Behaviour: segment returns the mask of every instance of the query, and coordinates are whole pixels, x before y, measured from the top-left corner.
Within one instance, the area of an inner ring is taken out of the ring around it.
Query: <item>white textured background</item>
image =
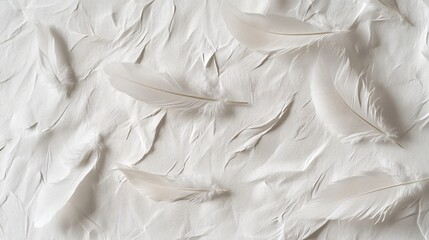
[[[93,0],[0,0],[0,239],[11,239],[278,239],[424,239],[429,224],[418,222],[420,192],[409,195],[416,200],[376,225],[375,220],[349,221],[298,218],[295,214],[316,192],[334,181],[365,171],[381,168],[406,180],[417,179],[429,174],[429,109],[427,105],[429,81],[429,64],[423,53],[428,52],[429,7],[417,0],[397,0],[398,8],[414,25],[409,24],[375,0],[249,1],[239,6],[246,12],[263,14],[270,13],[292,16],[324,29],[351,30],[330,36],[317,43],[290,53],[276,54],[250,50],[233,38],[223,22],[220,0],[131,0],[127,1]],[[382,96],[380,101],[387,119],[398,131],[401,148],[394,144],[369,142],[345,144],[325,128],[316,115],[310,92],[313,65],[330,65],[318,57],[320,47],[333,45],[344,50],[354,69],[372,81]],[[161,110],[143,103],[115,90],[110,84],[103,70],[104,65],[111,62],[129,62],[142,63],[160,72],[167,72],[201,90],[220,89],[229,97],[251,101],[250,106],[234,106],[215,116]],[[116,163],[131,165],[148,172],[160,174],[212,177],[231,191],[228,195],[198,204],[182,201],[170,203],[153,201],[138,193],[116,169]],[[40,65],[39,50],[36,33],[36,24],[51,25],[67,50],[75,81],[74,88],[68,96],[54,85]],[[77,178],[78,172],[52,188],[52,182],[69,174],[63,163],[74,157],[73,149],[89,144],[99,134],[102,151],[87,174]],[[35,223],[51,215],[55,215],[44,227],[35,227]],[[42,194],[49,194],[50,202],[39,202]],[[249,138],[260,142],[248,145]],[[283,114],[281,109],[290,104]]]

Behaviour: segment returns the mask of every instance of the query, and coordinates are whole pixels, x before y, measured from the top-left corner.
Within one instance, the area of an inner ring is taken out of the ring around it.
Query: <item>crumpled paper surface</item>
[[[297,219],[294,213],[310,199],[315,188],[322,188],[330,182],[373,168],[388,166],[403,166],[421,175],[429,174],[427,159],[429,62],[426,58],[429,8],[419,1],[397,1],[400,10],[410,18],[414,26],[407,25],[388,9],[362,1],[260,1],[251,4],[247,1],[236,1],[244,12],[262,14],[273,13],[293,16],[316,25],[339,29],[352,25],[352,32],[333,36],[328,40],[346,49],[351,62],[358,72],[365,71],[384,94],[381,101],[392,107],[384,112],[400,132],[402,148],[384,144],[345,144],[326,130],[316,116],[310,93],[311,67],[316,64],[317,44],[287,54],[272,54],[250,50],[233,38],[222,21],[221,2],[209,0],[176,1],[156,0],[124,1],[98,0],[60,1],[0,0],[0,112],[0,235],[2,239],[338,239],[425,239],[416,222],[417,210],[411,206],[409,212],[377,224],[371,221],[334,221]],[[251,106],[237,107],[213,119],[203,115],[166,111],[135,100],[111,87],[102,67],[109,62],[143,63],[160,72],[169,72],[197,87],[206,88],[213,84],[222,86],[225,91],[251,101]],[[131,165],[156,174],[211,176],[231,191],[230,195],[199,204],[182,201],[170,203],[152,201],[139,194],[116,169],[115,163]],[[39,65],[39,49],[35,30],[38,23],[49,26],[56,31],[67,50],[74,76],[74,88],[68,96],[53,86],[47,74]],[[87,147],[100,149],[92,165],[77,173],[68,173],[67,159],[74,157],[75,151],[87,151]],[[47,224],[38,227],[36,223],[53,214]],[[63,184],[59,187],[50,187],[59,181]],[[99,142],[92,147],[95,138]],[[42,201],[44,193],[48,200]]]

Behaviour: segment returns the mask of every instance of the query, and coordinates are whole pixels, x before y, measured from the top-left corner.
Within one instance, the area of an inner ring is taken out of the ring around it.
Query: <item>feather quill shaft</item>
[[[188,178],[177,176],[166,176],[153,174],[142,171],[123,165],[119,165],[119,169],[133,186],[141,193],[151,199],[157,201],[165,201],[172,202],[182,200],[187,200],[195,203],[210,200],[229,191],[212,182],[203,179],[192,177],[194,178]]]

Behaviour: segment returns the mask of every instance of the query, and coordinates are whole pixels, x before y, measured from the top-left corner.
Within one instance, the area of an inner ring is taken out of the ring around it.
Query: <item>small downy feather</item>
[[[304,47],[339,32],[343,32],[345,31],[322,30],[312,25],[294,18],[275,15],[266,15],[250,14],[244,13],[230,5],[224,5],[223,9],[222,9],[224,21],[230,33],[242,44],[251,49],[266,52],[276,51],[285,52]]]
[[[420,191],[423,182],[429,181],[429,177],[415,180],[403,180],[403,177],[389,174],[383,171],[369,171],[358,175],[340,180],[332,183],[318,193],[297,213],[301,218],[326,219],[330,220],[335,219],[348,220],[357,219],[372,219],[383,220],[396,204]]]
[[[65,206],[76,190],[82,181],[92,169],[94,169],[102,151],[102,143],[101,136],[90,134],[92,137],[72,148],[67,150],[64,158],[61,164],[54,166],[53,172],[57,168],[59,173],[58,173],[45,179],[45,183],[38,194],[36,201],[35,221],[34,223],[36,227],[42,227],[51,221],[52,218]],[[68,151],[69,155],[66,156]]]
[[[134,168],[123,165],[119,165],[119,170],[124,174],[127,179],[140,193],[149,198],[156,201],[163,201],[172,202],[180,200],[187,200],[196,203],[210,200],[227,192],[228,190],[211,181],[195,177],[170,176],[153,174],[138,170]]]
[[[339,136],[342,141],[348,143],[355,143],[364,140],[372,142],[395,142],[397,136],[393,129],[387,126],[374,96],[375,89],[371,87],[351,68],[349,59],[344,56],[344,51],[340,54],[335,54],[335,49],[328,50],[322,48],[318,62],[313,71],[311,85],[311,95],[317,116],[327,127],[329,130]]]
[[[69,65],[69,61],[68,50],[66,49],[66,45],[62,40],[58,34],[49,27],[38,23],[36,26],[37,39],[39,48],[40,66],[42,69],[45,77],[58,89],[65,92],[66,96],[69,96],[70,92],[74,89],[75,83],[75,78],[74,73]]]
[[[157,107],[173,109],[183,111],[195,111],[206,112],[207,109],[214,110],[220,110],[224,104],[246,105],[248,103],[244,101],[232,101],[216,96],[204,96],[189,88],[169,75],[157,73],[148,67],[142,65],[130,63],[112,63],[107,65],[104,69],[109,78],[110,82],[114,88],[136,99]]]

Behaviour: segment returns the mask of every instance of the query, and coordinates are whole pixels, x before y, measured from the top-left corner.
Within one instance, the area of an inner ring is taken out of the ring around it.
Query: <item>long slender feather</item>
[[[388,174],[382,171],[373,171],[369,172],[365,172],[359,175],[340,180],[331,184],[319,193],[308,203],[300,210],[299,215],[304,218],[327,219],[355,219],[376,218],[384,220],[387,213],[399,202],[407,197],[411,196],[420,189],[423,182],[429,181],[429,178],[425,178],[407,181],[400,181],[399,177]]]
[[[218,110],[222,108],[224,104],[247,105],[246,101],[233,101],[214,96],[204,96],[190,89],[166,74],[162,75],[155,72],[151,69],[143,65],[128,63],[112,63],[105,66],[105,71],[108,76],[113,87],[126,94],[148,104],[160,107],[186,111],[186,110],[197,111],[204,111],[207,109],[213,109]],[[218,106],[213,108],[213,105]]]
[[[266,52],[277,51],[288,51],[303,47],[313,43],[331,35],[343,31],[323,30],[294,18],[275,15],[269,15],[265,16],[254,14],[246,14],[229,5],[225,5],[223,8],[223,17],[226,25],[231,34],[240,42],[247,47],[252,49]]]
[[[378,107],[374,95],[375,89],[367,85],[360,75],[354,72],[350,65],[350,61],[344,56],[344,52],[340,54],[335,54],[335,49],[329,52],[325,49],[323,49],[318,62],[314,70],[313,78],[311,82],[311,94],[316,113],[320,120],[327,126],[329,130],[338,135],[342,142],[353,143],[365,140],[373,142],[395,142],[397,137],[393,129],[389,128],[386,124],[379,106]]]
[[[166,176],[153,174],[142,171],[123,165],[119,165],[119,169],[126,177],[131,184],[142,194],[155,201],[165,201],[172,202],[180,200],[188,200],[194,202],[200,202],[210,200],[229,191],[216,184],[206,180],[195,177],[190,178],[186,178],[178,176]]]
[[[75,78],[74,73],[71,68],[69,64],[69,59],[68,52],[65,45],[57,34],[50,27],[40,24],[36,24],[36,30],[39,49],[40,57],[40,65],[49,81],[51,81],[55,87],[65,92],[67,97],[74,88],[75,84]]]

